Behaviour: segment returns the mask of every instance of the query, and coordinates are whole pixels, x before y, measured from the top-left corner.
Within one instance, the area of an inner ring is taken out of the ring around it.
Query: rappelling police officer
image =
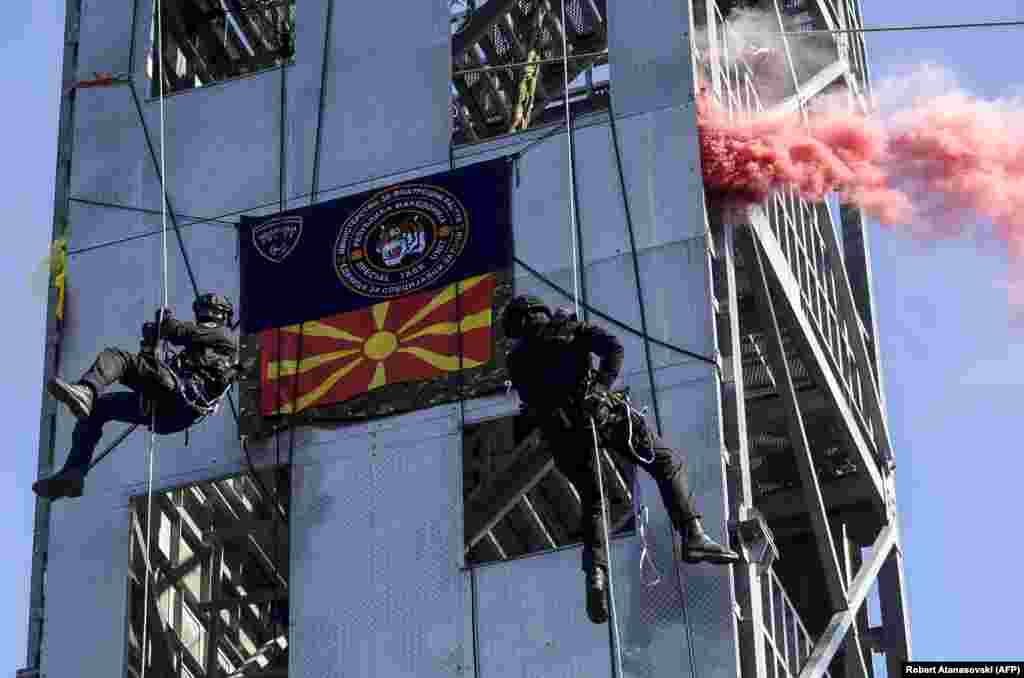
[[[503,313],[504,335],[515,343],[506,356],[510,380],[529,414],[535,415],[552,452],[557,467],[575,486],[582,502],[583,568],[585,573],[587,613],[593,623],[604,623],[608,617],[607,575],[608,561],[600,492],[597,485],[592,420],[601,446],[616,451],[622,459],[631,459],[653,476],[672,522],[682,537],[684,562],[736,563],[737,554],[706,536],[690,494],[684,464],[647,426],[642,415],[635,411],[621,394],[610,391],[622,368],[624,349],[617,337],[599,327],[578,321],[570,313],[552,311],[536,296],[525,295],[514,298]],[[599,367],[594,371],[591,355],[599,357]]]
[[[32,489],[39,496],[52,499],[81,496],[93,452],[101,437],[104,424],[113,421],[143,425],[152,425],[155,411],[155,433],[166,434],[184,431],[215,410],[240,372],[236,363],[236,343],[229,333],[233,312],[231,301],[217,294],[203,294],[192,304],[196,322],[176,320],[169,309],[160,309],[154,322],[143,323],[141,351],[132,354],[116,348],[107,348],[99,354],[92,366],[75,384],[54,377],[46,386],[50,394],[65,405],[78,420],[73,433],[71,450],[62,470],[35,483]],[[162,359],[155,354],[159,339],[183,348],[169,359]],[[118,382],[131,390],[104,393],[105,389]]]

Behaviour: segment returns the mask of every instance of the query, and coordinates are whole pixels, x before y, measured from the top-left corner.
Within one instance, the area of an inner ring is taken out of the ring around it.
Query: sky
[[[897,485],[915,658],[924,659],[1022,659],[1018,611],[1024,608],[1024,589],[1016,579],[1024,554],[1013,515],[1024,469],[1019,431],[1024,400],[1024,329],[1011,327],[1004,287],[1008,260],[999,247],[958,240],[923,247],[873,223],[870,234],[883,368],[892,438],[897,461]],[[0,458],[0,540],[7,554],[0,565],[0,673],[11,674],[25,663],[34,502],[30,487],[35,478],[44,336],[44,303],[33,285],[34,274],[47,251],[51,231],[63,24],[63,0],[10,4],[0,25],[0,63],[8,64],[0,126],[5,132],[5,162],[0,169],[8,187],[2,207],[7,237],[0,251],[0,283],[12,332],[4,334],[5,378],[0,383],[0,422],[11,445]],[[984,99],[1024,94],[1024,74],[1016,71],[1024,29],[869,34],[868,45],[872,76],[878,80],[925,60],[954,71],[966,88]],[[862,0],[865,23],[870,26],[951,23],[1024,19],[1024,0],[987,0],[983,4],[914,0]]]

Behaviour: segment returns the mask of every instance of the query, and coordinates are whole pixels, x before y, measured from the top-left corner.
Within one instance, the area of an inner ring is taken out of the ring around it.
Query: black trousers
[[[86,383],[94,389],[96,396],[90,416],[77,422],[72,437],[72,447],[64,467],[87,470],[96,447],[101,438],[104,425],[113,421],[143,425],[153,424],[152,416],[143,411],[143,398],[155,404],[156,420],[155,433],[168,434],[187,430],[198,418],[198,413],[180,397],[175,386],[175,377],[172,371],[151,354],[133,354],[114,348],[108,348],[101,352],[92,366],[80,379],[80,383]],[[120,383],[132,390],[110,393],[103,392],[114,383]]]
[[[556,467],[576,488],[580,496],[582,508],[581,528],[583,543],[582,568],[586,572],[595,565],[608,568],[608,559],[602,513],[601,497],[595,465],[594,438],[589,422],[578,416],[569,418],[569,426],[558,416],[547,421],[543,428],[545,436],[551,446]],[[598,443],[621,459],[639,466],[654,479],[665,507],[677,530],[684,531],[687,522],[698,515],[689,491],[685,464],[652,432],[653,450],[636,450],[643,459],[639,459],[627,449],[618,449],[607,444],[610,439],[625,440],[623,435],[614,436],[604,435],[598,427]],[[609,480],[606,472],[604,476],[606,499]]]

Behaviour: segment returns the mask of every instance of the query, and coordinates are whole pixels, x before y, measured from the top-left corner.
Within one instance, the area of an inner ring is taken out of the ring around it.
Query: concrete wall
[[[292,526],[291,669],[295,676],[469,676],[557,676],[611,676],[607,631],[586,622],[578,548],[466,571],[462,558],[460,423],[514,411],[515,399],[499,397],[423,411],[332,431],[301,430],[296,439]],[[404,3],[396,20],[396,3],[337,3],[327,32],[327,0],[299,0],[296,65],[168,97],[165,102],[167,191],[180,222],[240,210],[259,215],[306,203],[314,190],[325,200],[449,168],[447,0]],[[609,0],[612,88],[646,318],[652,337],[706,356],[716,354],[706,227],[697,157],[686,4]],[[75,378],[108,344],[133,349],[161,293],[160,187],[129,89],[113,88],[78,92],[71,192],[68,322],[61,360],[61,373]],[[144,491],[147,434],[135,433],[89,477],[85,498],[59,503],[53,515],[42,671],[48,676],[119,675],[123,671],[129,496]],[[702,677],[737,675],[731,582],[726,569],[672,564],[671,530],[652,481],[642,477],[642,496],[652,513],[652,549],[663,580],[651,588],[638,578],[639,539],[623,538],[613,550],[627,676],[690,675],[691,652]],[[641,403],[659,402],[666,440],[687,458],[709,533],[724,539],[725,507],[717,368],[665,348],[652,347],[649,367],[641,337],[617,331],[628,346],[625,380]],[[576,137],[583,276],[589,304],[639,329],[641,306],[608,117],[598,113],[581,122]],[[566,289],[573,289],[568,218],[569,182],[564,134],[533,145],[519,160],[513,209],[516,256]],[[133,25],[135,77],[152,143],[158,148],[159,104],[145,97],[149,87],[142,70],[152,14],[150,2],[103,2],[83,3],[80,72],[128,70]],[[228,407],[190,435],[158,439],[155,489],[243,471],[243,459]],[[200,290],[218,289],[238,299],[237,239],[230,224],[207,223],[181,229]],[[186,316],[193,292],[173,233],[168,237],[171,304]],[[535,133],[454,152],[455,166],[519,151]],[[572,303],[520,268],[516,286],[563,306]],[[56,459],[62,463],[73,423],[64,411],[58,421]],[[257,465],[273,463],[272,447],[254,448]],[[319,86],[326,58],[326,88]]]

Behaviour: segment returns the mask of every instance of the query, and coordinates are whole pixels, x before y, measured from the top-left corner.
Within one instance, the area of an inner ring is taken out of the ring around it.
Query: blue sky
[[[1018,610],[1024,609],[1024,588],[1016,582],[1024,548],[1011,529],[1024,467],[1019,431],[1024,400],[1024,329],[1011,329],[1004,289],[1007,261],[1001,249],[961,240],[923,247],[875,224],[871,233],[882,354],[893,441],[898,461],[898,486],[916,657],[923,659],[1021,658]],[[0,280],[8,304],[4,314],[12,329],[3,339],[7,368],[0,386],[0,421],[13,444],[0,457],[0,540],[8,556],[0,562],[0,600],[7,601],[0,622],[0,674],[24,666],[34,501],[29,487],[35,476],[43,342],[43,303],[32,289],[32,274],[46,253],[51,233],[64,2],[51,2],[9,3],[0,30],[0,63],[8,64],[0,123],[4,131],[4,240]],[[965,87],[985,99],[1023,93],[1024,75],[1014,72],[1024,34],[1022,29],[871,34],[868,45],[874,78],[925,60],[943,65],[957,74]],[[872,26],[1024,19],[1024,1],[988,0],[983,3],[943,3],[921,0],[862,0],[865,22]]]

